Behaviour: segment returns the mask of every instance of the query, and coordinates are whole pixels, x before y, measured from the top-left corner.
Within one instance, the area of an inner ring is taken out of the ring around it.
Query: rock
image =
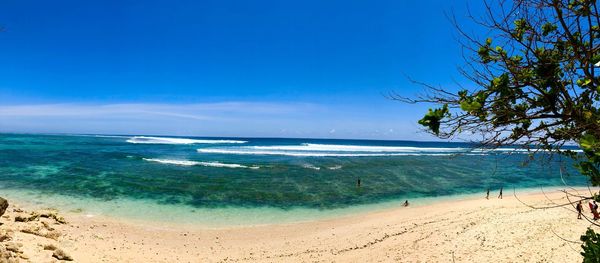
[[[43,210],[38,213],[40,217],[49,218],[53,219],[57,222],[61,224],[65,224],[67,223],[65,219],[61,216],[58,215],[56,211],[50,210]]]
[[[21,232],[35,235],[43,237],[52,239],[57,240],[58,238],[61,234],[59,231],[55,230],[48,230],[38,225],[28,225],[20,230]]]
[[[0,242],[9,241],[7,240],[12,240],[13,235],[13,231],[12,230],[4,229],[0,229]]]
[[[67,224],[67,221],[61,216],[57,216],[53,219],[55,219],[55,221],[61,224]]]
[[[61,235],[61,233],[55,230],[51,230],[53,231],[47,231],[43,236],[47,238],[53,239],[54,240],[58,240],[58,239]]]
[[[10,256],[10,252],[8,252],[3,244],[0,244],[0,261],[1,263],[1,258],[7,258],[7,255]]]
[[[20,243],[8,242],[4,244],[7,251],[10,251],[16,253],[23,253],[20,247],[24,246]]]
[[[45,221],[41,221],[42,225],[48,230],[51,231],[55,230],[49,223]]]
[[[39,218],[41,216],[33,211],[30,215],[27,215],[19,214],[15,216],[15,222],[28,222],[33,221]]]
[[[57,259],[61,260],[72,261],[73,259],[72,257],[63,250],[59,248],[55,249],[52,256]]]
[[[40,216],[42,218],[49,218],[54,220],[58,223],[62,224],[66,224],[67,223],[65,219],[61,216],[59,216],[55,211],[41,210],[43,211],[36,212],[32,212],[28,215],[22,214],[22,213],[15,216],[15,222],[28,222],[32,221],[39,220]]]
[[[9,205],[7,200],[1,197],[0,198],[0,216],[4,214]]]
[[[57,249],[57,247],[55,245],[51,244],[46,244],[48,245],[44,245],[43,248],[45,250],[49,250],[53,251]]]
[[[0,263],[8,263],[19,262],[20,260],[14,256],[12,252],[6,249],[4,244],[0,244]]]
[[[16,215],[14,219],[15,222],[26,222],[30,221],[28,219],[28,217],[21,215]]]

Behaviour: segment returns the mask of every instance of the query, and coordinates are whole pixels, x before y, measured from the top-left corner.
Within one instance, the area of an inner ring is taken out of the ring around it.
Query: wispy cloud
[[[223,102],[221,103],[179,104],[71,104],[67,103],[61,104],[41,104],[19,105],[8,105],[0,106],[0,117],[86,117],[109,116],[120,117],[118,116],[141,117],[148,115],[156,115],[201,120],[214,119],[220,116],[235,114],[272,115],[291,114],[315,110],[319,107],[313,104],[303,103],[267,103],[245,102]]]
[[[396,120],[395,114],[387,113],[375,107],[361,108],[354,106],[341,107],[336,105],[290,102],[233,102],[178,104],[154,103],[129,103],[95,104],[72,103],[42,104],[0,105],[0,132],[80,133],[101,134],[139,134],[221,136],[242,137],[246,136],[275,137],[369,138],[384,139],[429,139],[418,137],[424,135],[416,133],[418,129],[415,123]]]
[[[20,131],[33,132],[101,133],[160,134],[196,134],[216,136],[233,136],[269,134],[271,130],[278,130],[283,126],[294,126],[318,112],[323,110],[323,106],[307,103],[235,102],[221,102],[217,103],[171,104],[133,103],[109,104],[82,104],[72,103],[48,104],[0,105],[0,132]]]

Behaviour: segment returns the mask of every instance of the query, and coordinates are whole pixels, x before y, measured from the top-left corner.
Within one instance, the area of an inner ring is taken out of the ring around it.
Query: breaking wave
[[[510,153],[519,154],[527,154],[537,152],[534,150],[529,150],[521,148],[472,149],[471,148],[451,147],[442,148],[440,147],[421,147],[399,146],[372,146],[350,145],[318,144],[305,143],[298,145],[253,146],[229,147],[207,148],[196,149],[199,153],[218,154],[253,155],[274,155],[304,157],[365,157],[388,156],[440,156],[463,155],[485,155],[497,153],[506,154]],[[579,152],[582,150],[573,150]]]
[[[296,151],[302,151],[347,152],[402,152],[406,153],[419,152],[456,152],[465,151],[468,149],[462,148],[434,148],[394,146],[369,146],[347,145],[319,144],[305,143],[301,145],[266,146],[252,146],[253,149],[262,150]]]
[[[163,159],[149,158],[143,158],[143,160],[153,162],[176,165],[187,166],[196,166],[196,165],[200,166],[213,167],[236,168],[240,168],[257,169],[261,167],[257,166],[249,166],[238,164],[232,164],[216,162],[203,162],[184,160]]]
[[[164,137],[160,137],[138,136],[134,136],[127,140],[127,142],[137,144],[240,144],[247,143],[247,141],[235,140],[219,140],[197,139],[182,138]]]
[[[322,168],[309,164],[305,164],[301,166],[303,167],[303,168],[316,170],[320,170]]]
[[[280,155],[285,156],[308,157],[365,157],[388,156],[448,156],[455,155],[452,153],[344,153],[322,152],[313,152],[303,151],[305,152],[297,151],[296,152],[290,151],[260,151],[248,149],[241,149],[239,148],[235,149],[212,148],[208,149],[196,149],[200,153],[225,154],[250,155]]]

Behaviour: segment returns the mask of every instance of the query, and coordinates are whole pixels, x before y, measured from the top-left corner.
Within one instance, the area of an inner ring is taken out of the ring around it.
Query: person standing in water
[[[490,191],[489,187],[487,188],[486,199],[489,199],[489,195]]]
[[[498,198],[501,199],[503,198],[503,187],[501,187],[500,190]]]
[[[357,180],[357,187],[360,187],[361,185],[361,180],[359,177]]]

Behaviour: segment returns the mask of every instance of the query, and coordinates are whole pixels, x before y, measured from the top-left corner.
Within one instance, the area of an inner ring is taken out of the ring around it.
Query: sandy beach
[[[60,249],[76,262],[454,262],[580,262],[578,238],[590,224],[587,220],[577,220],[572,208],[533,209],[522,204],[510,193],[505,193],[504,199],[498,199],[494,195],[488,200],[482,198],[441,202],[429,205],[402,207],[399,202],[398,208],[334,219],[288,224],[237,227],[225,228],[184,227],[153,222],[133,222],[122,219],[97,216],[91,217],[78,213],[46,210],[31,212],[12,203],[1,220],[0,232],[8,236],[2,242],[14,259],[24,262],[57,262],[56,249]],[[555,203],[561,204],[567,201],[563,193],[557,191],[517,194],[522,201],[535,206],[551,206]],[[63,216],[67,223],[60,223]]]

